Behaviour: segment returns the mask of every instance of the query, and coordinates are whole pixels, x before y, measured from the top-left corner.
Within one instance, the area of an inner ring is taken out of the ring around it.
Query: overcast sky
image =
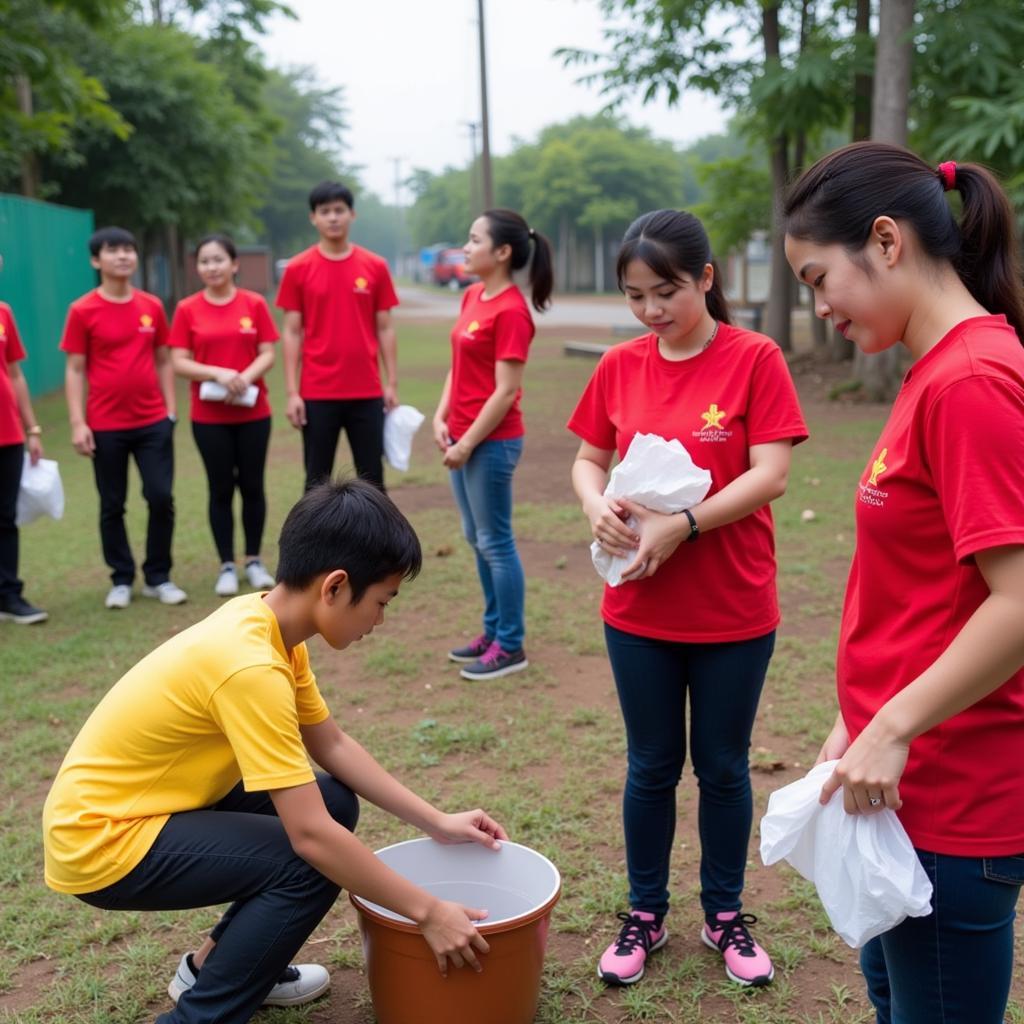
[[[276,19],[262,45],[275,66],[313,65],[323,83],[343,86],[349,111],[348,160],[364,165],[363,181],[389,202],[394,200],[395,157],[399,157],[403,176],[414,166],[440,171],[447,165],[464,166],[471,152],[467,121],[479,121],[478,57],[474,0],[288,0],[299,20]],[[544,125],[600,109],[604,102],[595,88],[576,84],[579,69],[565,69],[553,53],[561,45],[603,50],[602,21],[596,0],[485,0],[492,152],[507,153],[516,137],[530,140]],[[630,121],[649,127],[656,136],[683,144],[724,128],[724,118],[716,102],[699,94],[687,94],[675,110],[660,102],[643,106],[636,101],[623,108]]]

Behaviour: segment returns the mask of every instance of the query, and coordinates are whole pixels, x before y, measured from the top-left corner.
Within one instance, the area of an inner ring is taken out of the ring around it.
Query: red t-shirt
[[[650,433],[681,441],[697,465],[711,471],[711,496],[750,468],[749,446],[788,439],[797,444],[808,436],[789,369],[777,344],[768,337],[722,323],[712,346],[687,360],[668,361],[659,353],[657,336],[651,334],[614,346],[603,356],[569,422],[569,428],[589,444],[624,455],[635,433]],[[605,588],[601,616],[613,627],[637,635],[678,642],[717,642],[750,639],[771,632],[780,621],[775,582],[774,532],[770,508],[766,505],[745,518],[707,532],[693,544],[683,543],[652,577]]]
[[[60,348],[68,354],[83,354],[86,358],[86,377],[87,383],[86,422],[92,430],[123,430],[147,426],[166,418],[168,413],[156,372],[155,349],[167,344],[167,324],[162,302],[154,295],[135,289],[127,302],[116,302],[105,298],[95,289],[70,304]]]
[[[464,295],[460,314],[452,331],[452,377],[447,425],[450,436],[457,441],[472,424],[487,400],[495,390],[495,365],[498,360],[525,362],[535,329],[528,307],[519,289],[513,285],[488,301],[483,298],[484,283],[478,283],[469,287]],[[520,388],[506,416],[488,436],[487,441],[514,438],[524,435]]]
[[[385,259],[359,246],[353,245],[350,254],[342,260],[327,259],[315,245],[291,259],[285,270],[276,299],[277,308],[302,314],[303,330],[300,394],[305,399],[353,399],[381,397],[382,389],[378,363],[379,343],[376,331],[376,313],[396,307],[398,302]]]
[[[837,663],[839,702],[851,738],[856,737],[885,702],[935,662],[990,592],[972,556],[995,546],[1024,544],[1024,348],[1003,316],[983,316],[960,323],[910,369],[860,481],[856,499],[857,543],[846,592]],[[898,815],[915,845],[932,852],[973,857],[1015,855],[1024,852],[1024,786],[1020,771],[1024,754],[1024,669],[990,695],[914,740],[899,790],[904,804]]]
[[[195,361],[242,371],[257,357],[259,344],[277,341],[278,333],[264,298],[257,293],[239,288],[230,302],[220,305],[210,302],[202,291],[183,299],[176,308],[170,330],[169,341],[170,347],[190,350]],[[247,422],[268,418],[271,414],[265,381],[261,378],[256,384],[260,394],[252,408],[220,401],[204,401],[199,398],[200,381],[191,381],[191,417],[194,422],[212,424],[226,424]]]
[[[25,437],[22,423],[8,369],[9,364],[25,359],[26,354],[20,339],[11,308],[8,304],[0,301],[0,446],[14,445],[24,443]]]

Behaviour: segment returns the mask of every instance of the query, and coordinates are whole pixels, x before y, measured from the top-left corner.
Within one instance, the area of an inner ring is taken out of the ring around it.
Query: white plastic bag
[[[227,402],[229,395],[227,388],[218,382],[214,381],[204,381],[200,384],[199,397],[201,401],[216,401]],[[259,393],[259,388],[255,385],[249,385],[244,393],[231,399],[230,404],[251,408],[255,406]]]
[[[415,408],[408,405],[399,405],[386,414],[384,422],[384,454],[389,464],[396,470],[407,471],[409,468],[413,438],[425,419],[424,415]]]
[[[16,508],[16,526],[25,526],[41,516],[49,516],[58,520],[62,517],[64,509],[64,494],[57,462],[52,460],[40,459],[36,465],[32,465],[28,453],[24,454],[24,462]]]
[[[706,470],[696,466],[685,447],[677,439],[667,440],[658,435],[636,433],[622,461],[612,471],[604,493],[606,497],[626,498],[653,511],[663,513],[678,513],[697,504],[704,498],[711,486],[711,474]],[[599,575],[614,587],[622,583],[622,572],[634,559],[633,555],[624,558],[608,554],[595,540],[591,545],[592,562]],[[626,524],[636,532],[637,520],[631,516]]]
[[[818,802],[821,790],[838,762],[829,760],[815,767],[803,778],[770,794],[768,809],[761,822],[761,858],[767,866],[785,858],[803,877],[813,882],[835,932],[855,949],[909,917],[925,916],[931,912],[931,884],[896,813],[888,808],[872,815],[850,815],[844,809],[841,788],[824,807]]]

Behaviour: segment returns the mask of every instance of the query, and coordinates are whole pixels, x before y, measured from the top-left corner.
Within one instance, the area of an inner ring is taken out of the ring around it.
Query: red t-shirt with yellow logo
[[[495,363],[500,360],[525,362],[534,333],[534,324],[525,300],[519,289],[513,285],[490,299],[483,299],[483,282],[469,287],[463,297],[462,308],[451,335],[452,349],[452,378],[447,425],[450,436],[457,441],[472,424],[487,400],[495,390]],[[525,433],[520,404],[522,392],[520,388],[506,416],[488,436],[486,440],[501,440],[520,437]]]
[[[170,347],[189,350],[197,362],[242,371],[257,357],[259,344],[277,341],[278,333],[264,298],[258,293],[238,288],[231,301],[222,305],[210,302],[202,291],[183,299],[176,308],[170,330],[169,341]],[[199,398],[200,382],[191,381],[191,419],[197,423],[224,424],[248,422],[268,418],[271,414],[265,381],[261,379],[256,383],[259,393],[255,406],[249,407],[218,401],[205,401]]]
[[[9,364],[23,360],[26,354],[20,339],[10,305],[0,301],[0,446],[14,445],[24,443],[25,437],[22,423],[8,369]]]
[[[378,363],[379,345],[376,329],[376,314],[399,305],[385,259],[355,244],[344,259],[328,259],[315,245],[290,260],[282,278],[276,300],[277,308],[302,314],[303,330],[300,394],[303,399],[357,399],[379,397],[383,394]]]
[[[768,337],[723,323],[711,347],[687,360],[669,361],[660,354],[654,333],[613,346],[602,358],[569,422],[569,429],[597,449],[616,450],[621,459],[636,433],[651,433],[681,441],[695,463],[711,472],[713,495],[750,468],[749,446],[783,440],[799,443],[808,436],[792,380],[779,346]],[[683,543],[652,577],[605,588],[601,615],[612,627],[641,636],[679,642],[718,642],[750,639],[771,632],[780,621],[775,582],[774,531],[770,508],[766,505],[743,519],[702,534],[695,544]]]
[[[839,702],[851,739],[861,732],[881,706],[935,662],[990,593],[973,557],[988,548],[1024,544],[1024,347],[1003,316],[981,316],[960,323],[910,368],[880,438],[869,455],[856,494],[857,545],[848,580],[837,662]],[[971,857],[1015,855],[1024,852],[1024,787],[1019,770],[1024,749],[1024,669],[984,699],[914,740],[899,788],[903,806],[898,814],[915,846],[932,852]]]
[[[155,348],[167,345],[167,322],[162,304],[156,296],[134,289],[128,302],[116,302],[105,298],[95,289],[72,303],[69,309],[60,346],[67,354],[80,354],[86,356],[86,378],[88,386],[85,421],[92,430],[123,430],[147,426],[166,418],[168,414],[156,373]]]

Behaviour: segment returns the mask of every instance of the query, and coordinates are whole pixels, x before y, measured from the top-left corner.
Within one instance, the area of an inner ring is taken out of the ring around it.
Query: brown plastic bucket
[[[527,847],[505,841],[499,853],[475,844],[441,845],[425,837],[385,848],[376,853],[392,869],[440,898],[489,911],[489,916],[477,925],[490,947],[490,953],[480,956],[483,972],[449,967],[447,978],[440,975],[435,957],[414,923],[387,909],[354,896],[349,896],[358,913],[369,985],[378,1024],[469,1024],[477,1020],[491,1024],[531,1024],[536,1013],[551,911],[560,896],[560,874],[548,859]]]

